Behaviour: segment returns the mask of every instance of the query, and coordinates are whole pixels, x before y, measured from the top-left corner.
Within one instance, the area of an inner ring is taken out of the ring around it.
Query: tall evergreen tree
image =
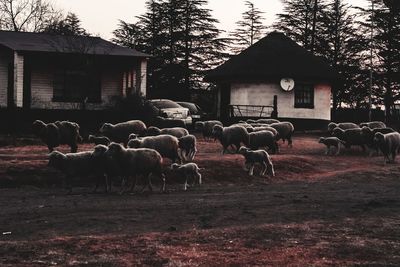
[[[55,21],[51,24],[47,25],[43,32],[62,35],[68,35],[72,36],[74,35],[85,36],[89,35],[85,29],[81,26],[81,22],[77,15],[74,13],[69,12],[66,17],[60,20]]]
[[[266,28],[263,24],[263,12],[258,9],[254,5],[251,1],[246,1],[247,10],[242,13],[242,19],[237,22],[236,21],[237,29],[233,31],[230,35],[233,40],[233,44],[232,51],[237,54],[248,47],[252,45],[257,41],[262,38],[265,32]]]

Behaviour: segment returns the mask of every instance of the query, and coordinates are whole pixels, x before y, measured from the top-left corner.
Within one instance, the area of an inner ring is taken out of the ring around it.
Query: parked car
[[[193,121],[193,123],[196,121],[206,120],[209,119],[209,114],[208,114],[201,109],[197,104],[190,102],[176,102],[181,106],[189,109],[190,115],[192,117]]]
[[[168,99],[152,99],[147,102],[152,114],[154,117],[159,116],[169,119],[179,119],[184,121],[187,126],[190,126],[192,123],[192,118],[190,115],[189,109],[180,105],[173,101]]]

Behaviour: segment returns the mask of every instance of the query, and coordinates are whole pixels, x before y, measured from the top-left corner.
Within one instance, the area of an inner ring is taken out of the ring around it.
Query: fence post
[[[277,99],[277,95],[274,95],[273,102],[273,110],[271,114],[271,118],[277,119],[278,117],[278,112]]]

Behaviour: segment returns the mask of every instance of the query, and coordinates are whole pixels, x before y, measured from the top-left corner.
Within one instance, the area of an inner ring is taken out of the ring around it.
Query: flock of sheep
[[[396,156],[400,151],[400,134],[391,128],[387,127],[384,122],[376,121],[371,122],[366,122],[358,125],[350,122],[340,123],[330,123],[328,126],[328,131],[331,136],[329,137],[321,137],[318,142],[324,144],[327,146],[326,154],[330,153],[332,147],[336,147],[336,155],[340,154],[340,148],[342,144],[349,149],[353,146],[360,146],[364,152],[368,149],[371,157],[374,152],[378,155],[380,150],[384,157],[384,164],[395,161]]]
[[[82,141],[77,123],[66,121],[59,121],[47,124],[38,120],[33,123],[33,130],[49,148],[49,165],[65,173],[68,191],[71,192],[71,177],[93,175],[98,177],[95,191],[102,180],[105,184],[106,192],[111,190],[112,181],[116,178],[122,178],[121,193],[126,192],[127,182],[131,182],[130,191],[134,190],[138,177],[142,176],[147,179],[142,191],[147,187],[152,191],[151,177],[157,177],[161,182],[161,192],[166,191],[166,178],[163,167],[163,159],[169,159],[172,163],[169,169],[180,174],[185,177],[184,190],[188,188],[188,182],[202,184],[202,179],[199,166],[193,162],[197,151],[195,136],[190,134],[187,130],[179,125],[165,125],[170,127],[159,128],[154,126],[147,127],[141,120],[133,120],[116,124],[106,123],[99,130],[100,136],[89,135],[88,141],[95,144],[93,151],[77,152],[78,143]],[[275,153],[279,152],[278,140],[288,141],[288,145],[292,147],[292,137],[294,130],[292,123],[279,121],[274,119],[245,120],[226,127],[219,121],[214,120],[195,123],[195,130],[201,132],[205,140],[218,139],[222,146],[222,154],[228,153],[230,148],[244,157],[244,169],[253,175],[255,164],[260,164],[262,168],[260,176],[266,175],[275,176],[274,166],[268,152]],[[367,146],[371,151],[382,151],[386,161],[394,161],[396,156],[400,149],[400,134],[380,122],[370,122],[358,125],[351,123],[329,123],[328,128],[331,137],[321,137],[318,142],[327,145],[326,155],[330,153],[330,147],[336,147],[336,154],[340,154],[340,146],[344,145],[347,149],[353,146],[361,146],[364,151]],[[71,153],[66,154],[52,150],[63,143],[71,147]]]

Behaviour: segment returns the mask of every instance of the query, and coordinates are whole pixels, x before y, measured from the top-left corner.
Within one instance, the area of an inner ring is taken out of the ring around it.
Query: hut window
[[[299,84],[295,86],[295,91],[294,89],[295,95],[295,108],[314,108],[314,89],[313,85],[309,84]]]
[[[58,102],[75,102],[80,103],[85,101],[94,103],[95,102],[101,102],[101,91],[100,80],[97,75],[88,75],[88,73],[84,71],[78,70],[64,70],[57,70],[54,75],[53,94],[53,101]]]

